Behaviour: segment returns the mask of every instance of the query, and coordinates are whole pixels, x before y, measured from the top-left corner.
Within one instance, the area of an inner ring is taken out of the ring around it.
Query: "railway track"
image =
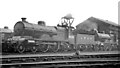
[[[9,66],[13,67],[14,65],[15,68],[18,67],[24,67],[29,66],[29,67],[33,66],[37,66],[36,65],[40,67],[46,67],[44,68],[49,67],[79,67],[77,66],[81,67],[85,67],[88,66],[86,67],[92,66],[96,66],[111,65],[120,65],[120,61],[118,59],[114,58],[101,58],[103,59],[99,58],[90,58],[92,59],[89,58],[87,59],[71,59],[67,60],[69,59],[63,60],[58,60],[46,61],[38,62],[40,61],[36,62],[38,61],[34,62],[30,62],[24,63],[26,62],[22,63],[17,63],[7,64],[3,64],[2,67],[9,67]]]
[[[93,65],[100,65],[98,64],[102,65],[111,63],[118,64],[120,63],[119,58],[120,60],[120,55],[118,51],[114,51],[110,52],[110,51],[108,52],[92,52],[94,53],[90,52],[82,52],[78,55],[75,53],[60,53],[54,54],[56,53],[50,54],[31,54],[21,55],[23,54],[17,55],[2,55],[0,58],[0,62],[3,62],[0,65],[1,66],[17,66],[32,65],[43,65],[47,66],[45,65],[51,66],[52,64],[53,68],[55,66],[70,66],[68,65],[77,66],[81,66],[88,65],[86,66]]]
[[[72,56],[76,53],[74,52],[66,52],[62,53],[40,53],[30,54],[32,53],[26,54],[17,54],[15,53],[7,55],[3,55],[1,54],[0,58],[10,58],[23,57],[35,57],[39,56],[37,57],[42,56]],[[80,55],[116,55],[120,53],[119,51],[105,51],[107,52],[103,51],[99,51],[101,52],[80,52],[79,56]]]

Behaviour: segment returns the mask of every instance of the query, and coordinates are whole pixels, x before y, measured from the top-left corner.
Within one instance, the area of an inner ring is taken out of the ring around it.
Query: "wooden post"
[[[3,57],[2,56],[2,33],[0,31],[0,57]],[[0,65],[1,64],[3,63],[0,61]],[[0,60],[1,60],[3,59],[0,58]],[[0,67],[1,68],[1,65]]]
[[[2,53],[2,33],[0,31],[0,53]]]

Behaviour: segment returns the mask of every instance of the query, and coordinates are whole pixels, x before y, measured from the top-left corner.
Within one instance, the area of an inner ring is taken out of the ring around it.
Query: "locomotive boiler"
[[[38,24],[33,24],[26,21],[26,18],[22,18],[22,21],[19,21],[15,24],[14,29],[14,35],[13,37],[8,39],[10,45],[13,49],[13,50],[18,52],[21,53],[25,52],[30,51],[34,53],[39,52],[59,52],[76,51],[76,50],[83,51],[107,51],[117,50],[117,45],[115,41],[113,41],[114,35],[115,34],[111,34],[101,33],[96,29],[95,28],[88,31],[83,29],[79,29],[72,27],[72,24],[74,19],[71,15],[67,15],[67,16],[61,18],[63,19],[62,23],[57,25],[58,26],[46,26],[45,22],[43,21],[39,21]]]

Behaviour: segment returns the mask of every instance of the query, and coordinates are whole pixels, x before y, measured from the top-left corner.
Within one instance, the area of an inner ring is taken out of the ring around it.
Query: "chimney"
[[[26,19],[27,18],[21,18],[23,22],[24,21],[25,23]]]

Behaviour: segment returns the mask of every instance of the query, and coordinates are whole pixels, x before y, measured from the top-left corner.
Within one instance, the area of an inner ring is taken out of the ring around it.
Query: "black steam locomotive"
[[[110,33],[111,34],[101,33],[98,31],[99,30],[94,28],[94,29],[89,30],[81,29],[83,28],[78,29],[71,26],[73,22],[74,18],[70,15],[66,15],[68,16],[62,17],[63,21],[62,23],[57,25],[58,26],[46,26],[45,22],[43,21],[39,21],[38,24],[33,24],[26,21],[26,18],[22,18],[22,21],[19,21],[15,24],[14,29],[14,36],[10,38],[8,38],[7,43],[6,41],[8,47],[7,50],[7,51],[11,50],[11,49],[20,53],[24,53],[25,52],[30,51],[34,53],[39,52],[59,52],[76,51],[76,50],[83,51],[110,51],[117,50],[118,43],[116,38],[115,42],[114,39],[117,37],[114,34]],[[3,48],[4,49],[6,49],[7,48]]]

